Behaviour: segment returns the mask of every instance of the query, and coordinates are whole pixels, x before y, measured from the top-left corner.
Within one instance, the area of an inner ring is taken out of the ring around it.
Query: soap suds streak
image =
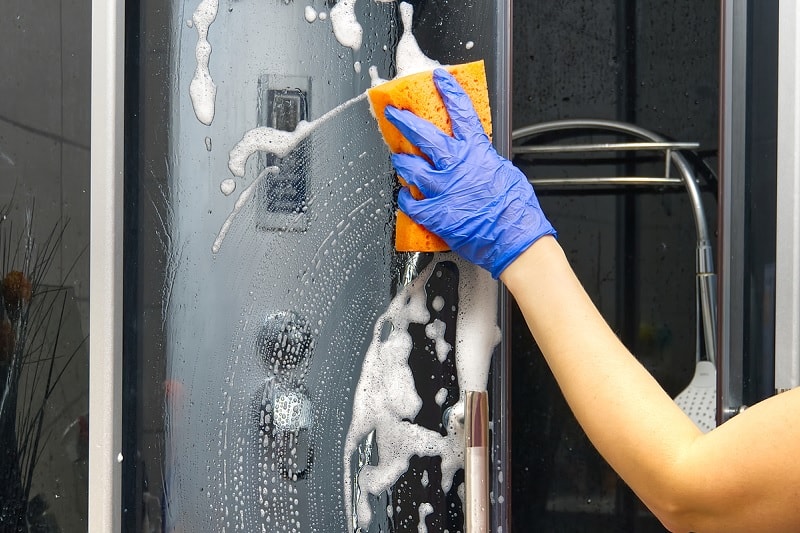
[[[498,288],[488,272],[468,262],[460,262],[459,266],[460,272],[458,292],[460,296],[457,317],[456,364],[460,390],[485,390],[488,382],[492,353],[501,340],[501,330],[495,322],[489,319],[496,316],[496,303],[498,299]]]
[[[355,10],[356,0],[339,0],[330,11],[330,18],[333,28],[334,35],[339,43],[343,46],[350,48],[355,52],[361,48],[363,37],[363,28],[356,18]],[[377,2],[389,3],[396,0],[374,0]]]
[[[336,4],[330,11],[330,18],[333,28],[334,34],[339,43],[356,51],[361,47],[363,35],[363,29],[356,17],[355,12],[355,4],[356,0],[339,0]]]
[[[248,158],[257,152],[261,151],[269,153],[281,158],[288,156],[291,152],[321,124],[339,114],[354,104],[366,98],[366,93],[362,93],[329,111],[319,118],[311,122],[305,121],[298,122],[295,130],[290,132],[267,127],[257,127],[246,132],[242,138],[229,153],[229,169],[234,176],[241,177],[245,175],[245,165]]]
[[[269,175],[276,175],[279,171],[278,167],[267,167],[255,181],[241,193],[234,206],[233,210],[229,215],[221,228],[215,241],[212,246],[212,253],[218,253],[224,239],[231,227],[235,218],[244,207],[254,194],[257,189],[259,183]]]
[[[437,358],[440,362],[444,362],[451,349],[450,345],[444,338],[446,324],[440,320],[437,319],[425,326],[426,336],[435,341],[435,350]]]
[[[407,330],[410,324],[425,324],[431,318],[426,306],[424,283],[431,270],[430,265],[419,277],[400,291],[391,302],[388,309],[376,322],[372,342],[365,356],[359,381],[355,390],[352,419],[345,442],[344,455],[344,490],[348,518],[356,510],[358,526],[365,527],[372,521],[372,511],[365,496],[357,502],[351,502],[352,489],[351,468],[352,457],[365,437],[374,431],[379,461],[378,466],[366,465],[359,475],[359,493],[379,494],[391,488],[401,475],[408,470],[410,458],[414,455],[423,457],[442,456],[442,484],[444,488],[452,483],[452,476],[458,467],[446,468],[448,461],[458,462],[459,450],[457,427],[445,436],[409,422],[415,418],[423,402],[415,390],[414,378],[407,361],[414,342]],[[449,478],[444,471],[451,471]]]
[[[379,75],[377,67],[373,65],[369,67],[368,71],[371,81],[371,86],[374,87],[389,80],[381,78]]]
[[[428,515],[432,514],[434,510],[433,506],[429,503],[423,503],[419,505],[418,513],[419,511],[418,533],[428,533],[428,531],[425,520]]]
[[[190,96],[195,114],[198,120],[206,125],[211,125],[215,112],[216,87],[209,70],[209,64],[212,48],[208,40],[208,34],[209,28],[216,18],[218,9],[218,0],[202,0],[196,9],[192,17],[193,25],[199,34],[195,52],[197,64],[194,76],[190,84]]]
[[[366,93],[362,93],[328,112],[314,121],[300,121],[294,131],[290,132],[267,127],[257,127],[246,132],[243,137],[230,152],[228,166],[232,174],[237,177],[244,177],[247,160],[254,154],[261,151],[269,153],[281,158],[288,156],[304,140],[323,123],[339,114],[361,100],[366,99]],[[256,185],[268,175],[277,175],[280,171],[279,167],[270,167],[263,172],[240,196],[219,232],[212,247],[212,253],[218,253],[225,238],[235,218],[253,195]],[[236,185],[224,182],[226,190],[233,191]]]
[[[234,180],[230,178],[225,178],[220,184],[220,191],[226,196],[228,196],[234,192],[236,188],[236,184]]]
[[[441,63],[428,57],[422,52],[412,31],[413,14],[414,10],[412,5],[406,2],[401,2],[400,7],[401,18],[404,29],[403,34],[397,46],[396,53],[397,77],[403,76],[428,70],[432,70],[441,65]]]
[[[15,166],[15,163],[13,159],[7,154],[1,150],[0,151],[0,158],[11,166]]]
[[[374,433],[380,460],[378,465],[362,467],[358,480],[358,495],[368,493],[376,496],[390,489],[408,469],[411,457],[441,457],[441,488],[446,494],[451,489],[455,473],[463,466],[464,450],[463,427],[457,414],[463,412],[463,397],[450,409],[444,435],[412,423],[421,408],[421,403],[408,362],[413,342],[408,330],[410,324],[425,324],[430,338],[444,342],[444,323],[437,320],[431,321],[426,305],[425,285],[435,265],[429,265],[418,277],[399,291],[384,314],[376,322],[372,342],[365,356],[359,381],[354,395],[352,420],[345,443],[344,464],[344,486],[347,512],[356,514],[355,521],[360,527],[366,528],[372,520],[372,511],[365,496],[356,502],[351,502],[353,480],[346,474],[351,472],[352,458],[367,435]],[[460,390],[485,390],[492,354],[500,338],[499,327],[487,318],[495,315],[497,285],[486,272],[458,258],[460,303],[457,319],[456,341],[457,347],[455,355]],[[446,388],[437,393],[437,401],[446,399]]]

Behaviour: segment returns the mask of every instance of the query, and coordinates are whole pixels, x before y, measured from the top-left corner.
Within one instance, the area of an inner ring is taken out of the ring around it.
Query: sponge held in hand
[[[403,136],[384,116],[384,109],[387,105],[410,111],[433,124],[448,135],[452,135],[450,120],[445,106],[433,82],[432,71],[426,71],[398,78],[369,89],[367,93],[373,112],[384,140],[392,153],[423,154]],[[452,74],[470,98],[485,130],[490,137],[492,133],[491,115],[485,69],[483,60],[464,64],[443,67]],[[449,250],[448,245],[440,238],[412,220],[403,212],[398,210],[395,231],[395,247],[398,252],[436,252]],[[413,186],[412,193],[416,199],[422,198],[421,193]]]

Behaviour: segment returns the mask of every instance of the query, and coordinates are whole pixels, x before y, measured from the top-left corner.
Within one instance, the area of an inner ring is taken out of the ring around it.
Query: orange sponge
[[[372,109],[385,142],[393,153],[407,153],[422,155],[420,151],[405,138],[384,116],[384,108],[388,105],[410,111],[432,123],[447,134],[452,135],[451,123],[443,102],[433,82],[431,70],[398,78],[369,89],[367,93]],[[483,60],[444,68],[453,75],[471,99],[485,130],[490,137],[492,133],[491,115],[485,69]],[[395,242],[396,250],[406,252],[430,252],[445,251],[449,249],[446,243],[437,236],[416,223],[403,213],[398,210],[396,223]],[[421,192],[412,186],[412,193],[416,199],[422,198]]]

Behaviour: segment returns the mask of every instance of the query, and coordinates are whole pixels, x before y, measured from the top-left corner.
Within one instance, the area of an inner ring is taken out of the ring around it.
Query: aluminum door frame
[[[743,338],[740,326],[743,321],[743,293],[736,287],[742,287],[744,275],[740,258],[744,253],[744,219],[740,216],[744,208],[745,159],[746,89],[745,63],[746,57],[747,4],[738,0],[723,0],[721,12],[721,91],[719,225],[720,238],[719,251],[718,331],[718,422],[722,422],[735,414],[742,405],[743,387]]]
[[[744,295],[741,290],[745,275],[741,259],[746,250],[744,221],[741,215],[745,210],[746,104],[747,98],[746,71],[748,2],[737,0],[722,0],[722,24],[720,178],[720,265],[721,269],[719,299],[720,313],[720,334],[718,343],[722,362],[719,380],[719,416],[723,422],[743,409],[743,355],[744,345],[742,334]],[[800,113],[800,68],[796,63],[800,55],[800,40],[795,35],[800,26],[800,9],[793,0],[779,0],[778,57],[777,168],[776,185],[779,192],[776,196],[775,318],[774,375],[776,394],[800,386]]]
[[[90,412],[89,447],[89,494],[88,531],[119,532],[121,528],[121,475],[122,411],[121,406],[122,384],[122,290],[123,256],[124,74],[125,0],[92,0],[91,75],[91,114],[90,299],[89,408]]]
[[[795,34],[800,28],[800,9],[795,0],[779,0],[778,62],[778,85],[777,186],[778,190],[776,210],[776,258],[775,375],[776,393],[800,386],[800,104],[800,68],[796,63],[800,55],[800,38]]]

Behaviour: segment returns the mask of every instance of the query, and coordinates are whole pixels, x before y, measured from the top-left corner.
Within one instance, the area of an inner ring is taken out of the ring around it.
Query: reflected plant
[[[34,208],[28,208],[22,229],[17,231],[10,216],[9,205],[0,209],[0,332],[0,531],[51,531],[57,528],[46,515],[47,505],[42,495],[32,493],[34,475],[53,432],[46,424],[49,403],[67,368],[85,344],[86,337],[73,348],[65,348],[62,336],[66,306],[69,294],[63,283],[54,286],[45,284],[61,245],[67,224],[56,223],[40,240],[34,231]],[[62,279],[66,279],[73,268],[68,268]],[[50,520],[51,526],[44,526],[44,520]]]

